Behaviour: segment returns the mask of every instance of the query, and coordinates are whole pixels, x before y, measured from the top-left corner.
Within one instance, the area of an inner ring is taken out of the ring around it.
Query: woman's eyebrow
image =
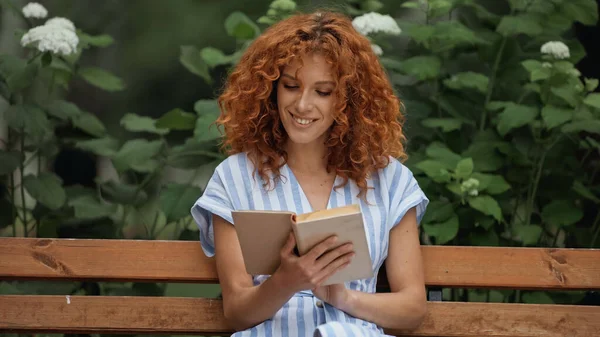
[[[331,84],[335,85],[335,83],[334,81],[324,80],[322,81],[318,81],[313,84]],[[282,77],[286,77],[292,80],[297,81],[297,79],[293,76],[289,74],[284,74],[286,73],[282,74]]]

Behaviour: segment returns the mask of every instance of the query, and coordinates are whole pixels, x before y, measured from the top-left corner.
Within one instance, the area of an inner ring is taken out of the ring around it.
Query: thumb
[[[281,250],[283,254],[288,255],[293,254],[293,253],[296,243],[295,237],[291,231],[286,242],[282,248],[282,250]]]

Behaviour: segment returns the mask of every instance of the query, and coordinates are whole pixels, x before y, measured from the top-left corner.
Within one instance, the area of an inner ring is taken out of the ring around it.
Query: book
[[[301,214],[297,214],[293,212],[283,211],[241,210],[232,211],[232,215],[247,272],[251,275],[273,275],[280,263],[280,252],[288,238],[290,231],[295,235],[297,252],[301,256],[305,254],[320,242],[333,235],[338,237],[336,247],[351,241],[355,254],[351,263],[328,278],[322,285],[326,285],[370,278],[374,276],[373,268],[368,246],[362,213],[358,205],[351,205]]]

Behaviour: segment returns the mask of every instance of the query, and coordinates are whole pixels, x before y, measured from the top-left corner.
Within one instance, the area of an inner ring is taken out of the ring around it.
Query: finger
[[[322,241],[311,249],[306,255],[306,259],[307,258],[311,260],[316,260],[327,251],[332,248],[335,244],[337,240],[337,236],[330,236],[330,237]]]
[[[296,245],[295,237],[291,231],[286,242],[283,247],[282,246],[281,253],[284,255],[288,255],[293,254],[293,251]]]
[[[345,254],[352,253],[353,251],[353,247],[352,243],[347,243],[340,246],[320,256],[317,260],[316,266],[317,270],[323,269],[333,261],[341,256]]]
[[[319,285],[321,284],[330,277],[339,271],[347,267],[351,262],[354,253],[349,253],[342,256],[335,260],[317,274],[314,279],[317,281],[316,284]]]

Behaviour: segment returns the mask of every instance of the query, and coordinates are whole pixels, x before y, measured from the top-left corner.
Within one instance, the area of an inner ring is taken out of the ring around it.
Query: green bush
[[[396,19],[386,16],[386,6],[376,0],[347,0],[341,8],[360,21],[377,12],[401,29],[367,33],[403,102],[409,159],[406,164],[415,174],[431,202],[422,224],[422,243],[439,245],[530,246],[600,248],[600,186],[597,174],[600,167],[600,94],[596,93],[598,79],[583,78],[574,65],[586,54],[571,32],[574,22],[592,26],[598,20],[595,0],[520,0],[498,1],[455,0],[403,1]],[[192,113],[175,107],[156,120],[128,112],[119,123],[129,136],[127,140],[116,139],[94,115],[65,100],[71,79],[79,78],[107,91],[124,91],[124,81],[104,69],[80,66],[79,57],[88,48],[103,48],[113,43],[110,35],[91,36],[77,29],[78,43],[75,54],[41,51],[35,43],[26,47],[26,56],[0,55],[0,92],[10,107],[3,112],[10,131],[0,151],[0,175],[7,180],[6,201],[13,211],[0,217],[0,227],[5,235],[57,237],[65,227],[72,227],[77,236],[108,238],[142,238],[197,239],[197,232],[188,211],[202,191],[194,181],[198,174],[209,171],[225,157],[218,151],[218,130],[209,127],[219,113],[215,100],[198,100]],[[234,66],[245,49],[264,28],[298,10],[293,0],[275,0],[256,22],[241,12],[232,12],[223,25],[238,47],[231,55],[210,46],[180,46],[181,65],[210,84],[215,82],[211,75],[215,68]],[[25,172],[37,158],[52,161],[61,148],[72,147],[109,160],[117,171],[113,178],[97,181],[97,189],[78,186],[64,187],[59,177],[39,166]],[[514,292],[469,292],[461,292],[473,300],[506,301]],[[175,168],[189,171],[191,179],[184,184],[163,179],[166,171]],[[517,294],[513,300],[548,302],[546,293],[526,293],[522,298]],[[24,18],[33,28],[36,19]],[[31,204],[25,200],[26,194],[34,200]],[[16,32],[19,39],[27,32]]]

